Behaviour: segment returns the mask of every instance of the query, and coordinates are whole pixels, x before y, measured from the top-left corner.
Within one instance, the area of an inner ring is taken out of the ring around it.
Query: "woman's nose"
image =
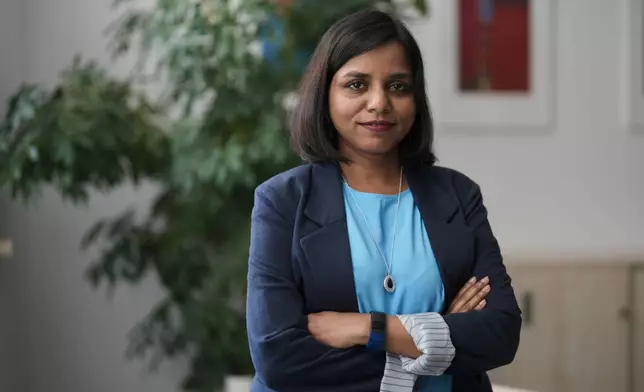
[[[391,106],[390,97],[384,89],[380,88],[373,88],[369,93],[368,100],[368,110],[371,112],[382,113],[386,113],[391,110]]]

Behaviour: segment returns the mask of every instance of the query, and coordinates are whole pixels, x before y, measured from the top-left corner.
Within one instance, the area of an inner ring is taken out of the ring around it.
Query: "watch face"
[[[371,314],[371,325],[372,331],[381,331],[379,332],[385,331],[386,327],[386,316],[384,313],[374,312],[372,313]]]

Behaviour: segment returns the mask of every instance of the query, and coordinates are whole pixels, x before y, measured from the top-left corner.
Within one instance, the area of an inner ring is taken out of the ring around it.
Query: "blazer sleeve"
[[[256,373],[269,388],[280,391],[297,391],[315,387],[332,389],[359,384],[382,377],[382,370],[366,365],[373,358],[362,348],[336,349],[318,342],[309,332],[304,301],[294,277],[292,263],[293,219],[279,212],[272,200],[278,200],[282,206],[288,201],[276,196],[269,187],[259,187],[255,194],[255,203],[252,214],[248,279],[247,308],[247,330],[251,354]]]
[[[491,290],[488,296],[486,307],[480,311],[444,315],[444,319],[449,326],[452,342],[456,349],[456,353],[446,373],[453,375],[471,375],[478,374],[512,363],[519,345],[522,320],[510,278],[503,263],[499,246],[488,221],[487,213],[479,186],[467,178],[455,179],[455,187],[462,201],[463,209],[467,223],[472,229],[475,237],[475,261],[473,274],[478,278],[489,277]]]

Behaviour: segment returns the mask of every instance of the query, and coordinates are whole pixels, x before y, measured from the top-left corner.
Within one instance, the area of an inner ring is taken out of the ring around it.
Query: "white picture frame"
[[[437,24],[433,29],[437,39],[432,39],[432,48],[428,55],[433,58],[432,62],[437,69],[432,69],[432,92],[437,124],[440,128],[475,129],[489,129],[499,131],[509,130],[520,133],[522,129],[530,130],[551,128],[554,120],[555,106],[555,89],[554,43],[556,22],[554,16],[553,0],[529,0],[529,91],[525,93],[477,92],[461,92],[459,85],[459,39],[458,0],[432,1],[432,21]]]
[[[626,0],[626,5],[624,17],[626,18],[624,40],[624,76],[623,81],[625,101],[623,103],[623,116],[627,129],[639,133],[644,133],[644,0]]]

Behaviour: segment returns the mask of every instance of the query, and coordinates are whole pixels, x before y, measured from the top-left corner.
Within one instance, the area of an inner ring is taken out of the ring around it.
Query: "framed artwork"
[[[540,128],[549,126],[553,119],[554,107],[554,50],[553,43],[555,22],[552,13],[552,0],[452,0],[436,3],[433,13],[439,24],[440,43],[438,51],[434,52],[441,60],[439,84],[437,94],[437,121],[443,125],[461,127],[491,128],[496,129],[503,127],[520,128]]]
[[[644,0],[628,0],[628,5],[625,16],[629,22],[625,24],[626,26],[624,59],[626,64],[624,82],[626,99],[623,106],[625,110],[626,121],[628,128],[640,132],[644,132],[644,19]]]

